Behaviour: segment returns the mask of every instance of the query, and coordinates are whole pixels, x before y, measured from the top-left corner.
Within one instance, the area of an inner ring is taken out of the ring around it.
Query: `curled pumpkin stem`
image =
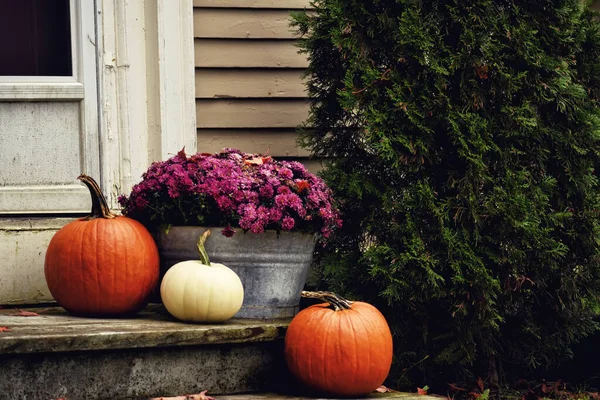
[[[207,252],[205,248],[205,243],[211,232],[208,228],[200,237],[197,243],[197,247],[199,254],[200,261],[204,264],[209,266],[211,265],[209,257]]]
[[[328,303],[333,307],[335,311],[338,311],[346,309],[350,309],[353,302],[342,297],[332,292],[326,291],[302,291],[301,294],[302,297],[309,298],[319,299],[324,301]]]
[[[83,219],[88,220],[99,218],[111,219],[118,216],[111,212],[106,200],[99,186],[95,180],[89,176],[81,174],[77,179],[86,185],[90,193],[92,201],[92,207],[91,214]]]

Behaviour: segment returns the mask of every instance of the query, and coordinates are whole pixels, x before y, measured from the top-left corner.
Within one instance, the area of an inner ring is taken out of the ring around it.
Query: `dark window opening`
[[[72,68],[69,0],[0,0],[0,75],[5,76],[72,76]]]

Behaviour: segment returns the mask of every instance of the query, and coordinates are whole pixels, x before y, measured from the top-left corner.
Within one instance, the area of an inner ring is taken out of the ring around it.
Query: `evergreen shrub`
[[[329,163],[322,175],[342,205],[343,227],[320,260],[324,285],[342,294],[373,303],[384,312],[395,336],[395,367],[390,384],[400,384],[411,378],[413,384],[444,385],[455,380],[483,377],[490,386],[554,366],[570,356],[572,345],[599,329],[592,310],[600,303],[600,184],[598,178],[600,159],[600,29],[585,1],[578,0],[315,0],[313,11],[294,13],[294,24],[300,36],[301,49],[310,58],[307,84],[312,110],[301,136],[302,144]]]

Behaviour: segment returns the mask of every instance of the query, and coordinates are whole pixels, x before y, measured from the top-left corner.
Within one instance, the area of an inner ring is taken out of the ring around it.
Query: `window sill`
[[[44,82],[30,81],[24,81],[20,82],[16,81],[0,80],[0,101],[57,101],[80,100],[84,99],[84,85],[70,77],[70,80],[49,80]]]

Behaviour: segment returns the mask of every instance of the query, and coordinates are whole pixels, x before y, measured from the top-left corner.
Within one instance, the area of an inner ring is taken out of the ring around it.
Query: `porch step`
[[[286,395],[278,393],[259,393],[257,394],[248,394],[226,395],[217,396],[214,400],[342,400],[342,399],[337,399],[325,397],[295,396],[297,395]],[[379,393],[372,393],[359,399],[355,398],[342,398],[345,400],[439,400],[446,397],[442,396],[424,395],[420,395],[413,393],[395,392]],[[202,396],[197,395],[192,395],[187,397],[194,400]],[[186,396],[182,396],[181,396],[176,400],[184,400]],[[167,397],[163,397],[162,400],[172,400]],[[210,396],[210,393],[206,394]]]
[[[73,317],[59,307],[0,310],[0,327],[9,328],[0,333],[0,399],[140,399],[189,393],[197,393],[207,389],[213,394],[230,394],[274,390],[287,379],[282,355],[284,334],[290,320],[233,320],[217,325],[186,324],[173,320],[161,306],[153,305],[135,317],[124,319],[105,319]],[[29,313],[40,314],[33,316],[22,316]]]

